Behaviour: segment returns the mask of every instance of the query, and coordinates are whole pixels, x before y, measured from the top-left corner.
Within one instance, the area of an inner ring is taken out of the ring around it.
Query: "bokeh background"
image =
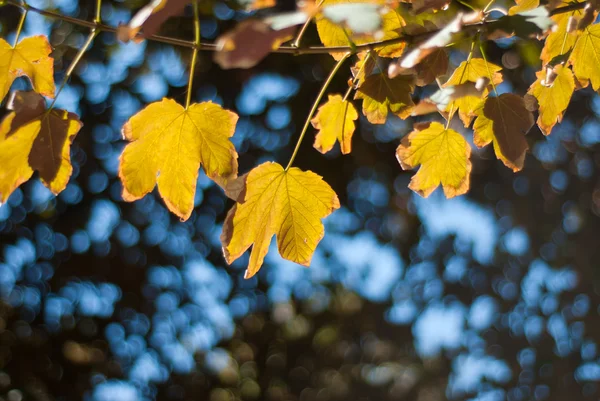
[[[325,220],[326,233],[309,269],[281,260],[274,245],[259,275],[247,281],[242,278],[248,255],[227,267],[218,242],[223,218],[232,202],[201,172],[192,217],[184,223],[169,213],[156,193],[134,203],[124,203],[116,173],[121,149],[120,127],[134,112],[166,95],[184,102],[190,50],[150,42],[121,44],[110,33],[101,33],[57,101],[57,106],[78,113],[85,124],[72,147],[74,173],[66,190],[55,198],[36,178],[22,185],[0,209],[0,400],[44,400],[128,401],[145,400],[420,400],[598,400],[600,367],[599,351],[600,193],[599,185],[600,97],[589,89],[576,92],[563,122],[546,138],[535,127],[527,136],[531,149],[524,171],[514,174],[496,160],[491,149],[474,150],[471,191],[467,195],[447,201],[439,191],[424,200],[406,188],[413,173],[401,171],[393,151],[414,122],[390,118],[384,126],[372,126],[361,117],[349,157],[335,151],[322,157],[313,147],[310,132],[295,164],[324,176],[340,196],[343,207]],[[222,71],[202,51],[192,97],[196,101],[213,100],[241,115],[233,140],[240,154],[241,172],[268,159],[286,163],[318,88],[334,63],[330,56],[271,55],[254,69]],[[490,61],[505,65],[505,81],[498,90],[524,94],[539,68],[539,43],[504,40],[488,47]],[[48,34],[55,51],[57,83],[89,33],[83,28],[29,13],[23,35]],[[202,8],[213,10],[202,18],[202,39],[209,41],[248,15],[219,0]],[[33,6],[91,20],[95,1],[29,0]],[[128,20],[143,2],[103,0],[102,21],[113,26]],[[161,33],[180,38],[193,38],[192,23],[188,14],[168,21]],[[0,35],[11,43],[20,10],[8,5],[0,9]],[[344,92],[349,72],[345,67],[332,85],[332,92]],[[455,51],[450,57],[455,67],[466,55]],[[310,28],[305,43],[317,43],[316,31]],[[21,79],[13,88],[28,89],[28,83]]]

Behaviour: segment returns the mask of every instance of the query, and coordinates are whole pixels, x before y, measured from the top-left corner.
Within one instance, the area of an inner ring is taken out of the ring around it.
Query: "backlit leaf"
[[[446,129],[441,123],[433,122],[425,127],[419,126],[403,139],[396,152],[397,158],[404,170],[412,169],[420,165],[420,169],[412,178],[408,187],[424,197],[428,196],[441,184],[446,197],[450,198],[464,193],[469,189],[471,165],[470,158],[471,149],[466,140],[457,132],[451,129]]]
[[[417,74],[416,79],[416,84],[419,86],[424,86],[434,82],[437,77],[445,75],[448,69],[449,61],[447,53],[444,49],[437,49],[430,54],[418,64],[415,68]]]
[[[504,16],[495,21],[488,26],[488,39],[493,39],[509,37],[515,35],[522,38],[538,37],[544,34],[554,25],[554,21],[550,18],[548,10],[544,6],[528,10],[522,11],[516,14]]]
[[[414,78],[410,76],[399,76],[391,79],[381,72],[368,77],[356,92],[355,99],[363,99],[362,112],[372,124],[384,124],[387,118],[389,112],[397,115],[401,118],[406,118],[410,113],[410,109],[414,104],[412,100],[411,95],[414,90]]]
[[[477,113],[477,118],[474,124],[474,142],[479,148],[493,142],[494,151],[498,159],[502,160],[505,165],[515,171],[522,170],[528,145],[524,136],[534,124],[533,114],[527,110],[523,98],[511,93],[506,93],[496,97],[488,97],[483,106]]]
[[[3,120],[0,125],[0,202],[4,203],[15,189],[30,178],[34,171],[38,172],[41,180],[55,195],[65,189],[72,172],[72,167],[70,159],[70,146],[74,138],[80,129],[82,124],[76,115],[63,110],[52,110],[47,112],[44,98],[35,92],[14,92],[7,106],[11,111]]]
[[[472,58],[469,60],[463,61],[444,85],[444,87],[453,86],[457,86],[469,82],[476,82],[480,78],[487,78],[496,85],[502,82],[501,67],[492,63],[487,62],[481,58]],[[462,97],[449,104],[447,110],[454,108],[454,112],[458,109],[459,116],[465,126],[469,126],[475,114],[475,111],[481,107],[483,100],[487,95],[487,91],[483,91],[481,96],[468,96]]]
[[[327,19],[323,14],[319,14],[316,18],[316,23],[319,36],[324,46],[349,46],[349,36],[355,44],[369,43],[370,42],[397,38],[401,35],[401,31],[404,21],[400,15],[394,10],[390,10],[381,17],[381,32],[383,33],[376,38],[372,35],[357,35],[346,27],[341,26]],[[377,49],[379,55],[385,57],[398,57],[403,51],[405,45],[403,42]],[[356,0],[324,0],[323,7],[325,7],[336,4],[344,4],[363,3],[366,1]],[[342,57],[343,53],[332,53],[333,57],[338,60]],[[371,2],[374,4],[383,5],[385,1],[378,0]]]
[[[556,57],[569,52],[575,44],[579,33],[576,31],[570,32],[568,26],[571,17],[577,16],[581,16],[582,12],[581,10],[575,10],[570,12],[558,14],[550,18],[557,24],[553,30],[546,37],[540,58],[544,65],[550,63],[551,60]],[[571,4],[569,1],[563,1],[559,6],[567,6]]]
[[[55,87],[53,75],[54,69],[54,60],[49,56],[52,50],[47,38],[41,35],[23,39],[14,48],[8,43],[4,39],[0,38],[0,103],[7,94],[14,80],[19,77],[24,76],[28,77],[32,84],[35,91],[47,97],[54,98]]]
[[[334,4],[323,7],[321,12],[324,17],[336,24],[343,26],[355,34],[372,34],[378,31],[382,25],[382,11],[385,9],[380,5],[372,3],[341,3],[339,4]]]
[[[573,71],[577,79],[581,81],[590,81],[594,90],[597,91],[600,89],[600,24],[595,24],[585,28],[582,32],[571,54],[570,59],[573,65]]]
[[[319,130],[315,139],[314,147],[322,153],[326,153],[332,149],[336,141],[339,141],[342,153],[348,155],[351,151],[351,143],[353,134],[355,130],[355,125],[354,121],[358,118],[358,114],[355,108],[351,102],[343,100],[341,95],[329,95],[328,101],[319,108],[318,112],[311,122],[315,129]]]
[[[561,121],[564,113],[569,103],[575,87],[575,83],[572,71],[567,67],[559,65],[554,68],[555,77],[551,86],[545,86],[546,71],[541,71],[537,73],[537,80],[530,87],[528,93],[534,96],[538,99],[539,115],[537,124],[541,131],[546,135],[550,134],[553,127],[556,123]]]
[[[279,252],[284,259],[306,266],[310,264],[311,258],[318,244],[324,235],[324,228],[321,220],[340,207],[338,198],[332,188],[315,173],[294,168],[285,171],[278,163],[267,162],[253,169],[246,177],[246,187],[234,207],[230,210],[224,223],[221,240],[226,261],[231,263],[242,255],[249,247],[253,246],[245,276],[248,279],[258,272],[268,251],[273,234],[277,236],[277,244]]]
[[[132,117],[122,128],[123,138],[131,142],[125,148],[120,158],[119,175],[123,183],[123,198],[127,201],[135,201],[153,190],[156,184],[160,194],[169,209],[183,220],[187,219],[193,211],[198,170],[201,164],[209,177],[221,183],[237,175],[237,153],[229,138],[233,135],[238,116],[216,104],[209,102],[193,104],[187,109],[170,99],[164,99],[159,102],[152,103]]]
[[[508,15],[515,15],[520,13],[526,11],[532,10],[538,7],[539,7],[539,0],[517,0],[515,6],[511,7],[508,11]]]
[[[416,15],[422,13],[426,11],[435,10],[441,10],[446,8],[450,4],[451,0],[413,0],[412,3],[413,11]]]
[[[234,29],[220,36],[216,42],[219,47],[218,51],[214,53],[214,60],[222,69],[241,68],[251,68],[257,64],[272,51],[277,49],[284,42],[292,38],[296,28],[295,26],[287,27],[280,30],[274,30],[264,21],[253,19],[248,19],[237,24]]]

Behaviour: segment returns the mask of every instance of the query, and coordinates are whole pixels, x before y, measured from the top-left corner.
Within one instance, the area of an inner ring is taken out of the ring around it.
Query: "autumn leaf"
[[[502,82],[501,67],[492,63],[488,62],[481,58],[471,58],[461,63],[444,85],[444,87],[453,86],[457,86],[469,82],[474,82],[483,77],[488,78],[495,86]],[[480,107],[483,102],[483,98],[487,97],[487,91],[483,91],[481,96],[466,96],[456,100],[447,106],[448,111],[454,108],[454,112],[458,109],[460,119],[467,128],[475,115],[475,111]]]
[[[415,68],[417,74],[416,81],[417,86],[424,86],[434,82],[436,78],[442,75],[445,75],[448,69],[449,61],[447,53],[444,49],[437,49],[430,54],[419,63]]]
[[[22,92],[18,91],[13,93],[8,103],[7,108],[12,111],[3,119],[0,125],[0,202],[4,203],[18,186],[27,181],[32,175],[34,171],[38,172],[41,180],[55,195],[65,189],[72,172],[72,167],[70,159],[70,146],[74,138],[80,129],[82,124],[76,115],[63,110],[54,109],[50,111],[46,110],[44,97],[34,92]]]
[[[135,38],[139,34],[139,39],[145,39],[157,33],[162,25],[169,18],[181,14],[184,10],[186,5],[193,0],[152,0],[151,2],[138,11],[127,25],[120,25],[117,29],[117,36],[119,40],[126,42]]]
[[[397,62],[390,63],[388,70],[389,77],[392,78],[402,73],[402,71],[408,70],[416,66],[424,60],[428,56],[437,50],[440,50],[451,42],[456,34],[460,32],[463,26],[463,14],[459,13],[453,21],[428,39],[423,42],[418,44],[412,49],[401,57]]]
[[[569,27],[571,18],[577,16],[581,15],[581,10],[575,10],[570,12],[558,14],[551,17],[556,24],[555,28],[547,35],[540,57],[544,65],[548,64],[555,57],[568,53],[575,45],[579,33],[575,30],[571,31]],[[570,1],[563,1],[559,6],[568,6],[572,4]]]
[[[271,8],[276,6],[276,1],[274,0],[251,0],[249,5],[245,8],[250,11],[254,10],[258,10],[266,8]]]
[[[328,5],[322,8],[321,12],[323,16],[332,22],[347,29],[354,34],[359,35],[370,34],[374,34],[382,27],[382,14],[385,9],[382,5],[371,3],[341,3]]]
[[[538,7],[539,7],[539,0],[517,0],[516,5],[511,7],[508,11],[508,15],[515,15],[520,13],[526,11],[532,10]]]
[[[464,138],[457,132],[451,129],[446,129],[441,123],[433,122],[424,126],[419,126],[403,139],[396,152],[397,158],[404,170],[412,169],[420,165],[420,170],[412,177],[409,187],[423,197],[427,197],[441,184],[447,198],[463,194],[469,189],[471,165],[470,158],[471,148]]]
[[[4,39],[0,38],[0,102],[4,99],[8,92],[14,80],[19,77],[24,76],[28,77],[32,84],[35,91],[47,97],[54,98],[55,87],[53,75],[54,69],[54,60],[49,56],[52,50],[47,38],[41,35],[23,39],[14,47],[8,44]]]
[[[353,134],[355,130],[355,125],[354,121],[358,118],[358,114],[352,103],[346,100],[343,100],[341,95],[329,95],[328,101],[319,108],[318,112],[311,122],[314,128],[318,130],[315,140],[314,147],[322,153],[326,153],[332,149],[336,141],[339,141],[342,153],[348,155],[351,151],[351,143]]]
[[[159,102],[152,103],[132,117],[122,128],[123,138],[131,142],[125,148],[120,158],[119,175],[123,184],[123,198],[127,201],[133,201],[141,198],[152,191],[156,184],[160,194],[169,209],[183,220],[188,219],[193,210],[198,170],[201,164],[209,177],[221,183],[237,175],[237,153],[229,138],[233,135],[238,116],[216,104],[209,102],[193,104],[186,109],[173,100],[166,98]]]
[[[316,24],[319,36],[324,46],[348,46],[350,37],[355,44],[362,44],[376,41],[382,41],[400,37],[402,28],[404,21],[400,15],[393,9],[381,16],[381,34],[376,38],[372,35],[356,35],[350,30],[331,21],[322,14],[319,14],[316,18]],[[381,57],[396,57],[400,56],[405,46],[404,42],[392,45],[376,49]],[[323,5],[324,8],[335,4],[343,4],[364,3],[364,1],[358,0],[324,0]],[[343,53],[332,53],[333,57],[338,61],[343,55]],[[384,1],[377,0],[372,3],[382,5]]]
[[[283,258],[305,266],[309,265],[313,254],[318,244],[324,235],[324,228],[321,220],[340,207],[337,195],[323,179],[313,172],[292,168],[286,171],[277,163],[267,162],[253,169],[246,177],[246,187],[237,203],[229,212],[224,223],[221,238],[225,260],[230,263],[239,258],[249,247],[253,246],[245,277],[250,278],[258,272],[268,251],[273,234],[277,236],[277,244],[279,252]]]
[[[474,142],[479,148],[493,142],[494,151],[498,159],[502,160],[505,165],[516,172],[523,168],[526,153],[528,146],[524,136],[534,124],[533,114],[527,110],[524,100],[520,96],[510,93],[506,93],[499,96],[487,98],[482,108],[478,110],[474,126]]]
[[[540,129],[545,135],[549,135],[554,125],[562,120],[563,115],[569,103],[575,87],[575,82],[572,71],[569,68],[562,65],[558,65],[554,69],[555,76],[551,85],[545,83],[547,72],[544,70],[536,73],[537,79],[530,87],[528,93],[534,96],[538,100],[539,114],[537,124]]]
[[[571,54],[570,59],[573,66],[573,72],[578,80],[583,81],[590,81],[594,90],[598,91],[600,87],[600,24],[595,24],[585,28],[576,43]]]
[[[414,78],[410,76],[398,76],[390,80],[384,73],[377,73],[366,78],[355,94],[355,99],[363,99],[363,104],[362,109],[363,113],[372,124],[384,124],[387,118],[389,112],[397,115],[401,118],[406,118],[410,113],[410,109],[414,104],[412,100],[411,95],[414,90]]]
[[[435,10],[439,10],[446,9],[449,4],[450,4],[451,0],[413,0],[412,3],[413,12],[417,15],[426,11]]]
[[[480,97],[485,88],[485,80],[482,78],[483,84],[468,82],[455,86],[444,87],[433,93],[430,97],[423,99],[415,106],[410,110],[411,116],[415,116],[427,114],[438,111],[447,119],[447,113],[446,111],[450,103],[459,99],[469,96],[473,96]]]
[[[250,19],[241,22],[232,30],[220,36],[217,40],[218,51],[214,53],[214,60],[222,69],[241,68],[251,68],[257,64],[272,51],[277,49],[284,42],[292,38],[296,28],[295,26],[289,26],[279,30],[275,30],[266,22],[254,19]]]

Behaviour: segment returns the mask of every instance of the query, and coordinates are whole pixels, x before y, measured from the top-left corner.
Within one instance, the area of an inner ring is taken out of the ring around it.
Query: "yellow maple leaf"
[[[482,147],[492,142],[496,156],[508,167],[515,171],[522,170],[528,145],[524,136],[534,124],[534,119],[532,113],[526,109],[525,103],[522,97],[511,93],[506,93],[499,96],[487,98],[482,108],[478,110],[474,126],[474,142],[478,147]]]
[[[469,160],[471,149],[466,140],[457,132],[451,129],[446,129],[441,123],[433,122],[424,126],[419,126],[403,139],[396,152],[397,158],[404,170],[411,169],[422,165],[411,181],[408,187],[424,197],[428,196],[441,184],[446,197],[450,198],[464,193],[468,190],[470,183],[470,173],[472,166]]]
[[[381,25],[382,36],[378,36],[376,40],[372,35],[362,35],[354,37],[353,33],[347,29],[339,25],[332,22],[321,15],[318,15],[315,20],[319,36],[324,46],[345,46],[349,45],[349,36],[355,44],[362,44],[377,41],[394,39],[400,36],[405,22],[398,12],[393,9],[382,15],[382,27]],[[400,57],[405,46],[405,43],[400,43],[376,49],[381,57]],[[322,7],[343,3],[364,3],[364,0],[323,0]],[[338,61],[343,55],[343,53],[331,53],[334,58]],[[385,0],[373,0],[372,3],[377,4],[385,4]]]
[[[461,63],[443,86],[445,87],[456,86],[469,82],[476,82],[481,78],[487,78],[496,85],[502,82],[502,74],[500,73],[502,67],[486,61],[482,58],[471,58]],[[447,111],[453,110],[458,111],[460,119],[467,128],[469,126],[476,112],[481,106],[489,91],[484,90],[481,96],[465,96],[455,100],[447,105]]]
[[[523,12],[535,9],[535,8],[539,7],[539,0],[516,0],[516,5],[511,7],[508,11],[508,15],[516,15]]]
[[[390,80],[384,73],[377,73],[366,78],[355,94],[355,99],[363,99],[362,111],[370,123],[375,124],[384,124],[390,111],[402,118],[407,118],[410,114],[410,108],[415,105],[412,100],[411,95],[414,90],[415,86],[413,77],[400,75]]]
[[[55,90],[53,74],[54,69],[53,64],[54,60],[49,56],[52,50],[50,44],[45,36],[40,35],[23,39],[14,47],[9,44],[3,39],[0,38],[0,101],[2,101],[8,92],[14,80],[19,77],[24,76],[29,78],[35,91],[45,96],[53,98]]]
[[[590,81],[594,90],[597,91],[600,89],[600,24],[595,24],[585,28],[578,39],[571,54],[570,59],[573,67],[573,71],[577,79],[581,81]]]
[[[548,64],[555,57],[565,54],[572,49],[576,42],[580,31],[574,30],[569,33],[569,22],[572,17],[578,17],[582,15],[582,10],[575,10],[570,12],[558,14],[551,17],[556,24],[556,25],[547,36],[540,57],[544,65]],[[574,4],[567,0],[566,0],[560,3],[559,7],[568,6]]]
[[[313,253],[324,234],[324,228],[321,220],[340,207],[338,197],[331,187],[315,173],[294,168],[285,171],[281,165],[271,162],[266,162],[255,168],[247,174],[245,190],[228,214],[224,223],[221,238],[225,258],[229,264],[240,257],[249,247],[253,246],[245,277],[249,278],[258,272],[268,251],[273,234],[277,236],[277,244],[279,252],[284,259],[306,266],[310,264]]]
[[[557,76],[551,86],[542,85],[542,81],[546,78],[546,71],[543,70],[536,73],[537,79],[530,87],[528,93],[534,96],[538,100],[539,108],[539,116],[537,122],[538,127],[545,135],[549,135],[554,125],[562,120],[563,115],[569,103],[575,87],[575,82],[572,71],[567,67],[559,65],[553,69]]]
[[[54,109],[50,111],[46,110],[44,97],[34,92],[14,92],[7,108],[12,110],[2,121],[0,125],[0,202],[4,203],[16,188],[30,178],[34,171],[38,172],[41,180],[55,195],[65,189],[72,172],[72,166],[70,160],[70,146],[75,136],[81,128],[82,124],[76,115],[63,110]]]
[[[315,117],[311,120],[313,127],[319,131],[316,136],[314,146],[318,150],[322,153],[326,153],[332,149],[337,139],[339,141],[342,153],[348,155],[351,151],[351,143],[353,134],[355,130],[355,125],[354,120],[358,119],[358,114],[353,104],[347,100],[343,100],[342,95],[329,95],[328,101],[320,107]]]
[[[120,158],[119,175],[123,183],[123,198],[127,201],[133,201],[141,198],[152,191],[156,184],[160,194],[169,209],[183,220],[189,218],[193,209],[198,171],[201,164],[209,177],[221,181],[237,175],[237,153],[229,138],[233,135],[238,116],[216,104],[209,102],[193,104],[186,109],[171,99],[165,98],[161,101],[150,104],[131,118],[122,128],[123,138],[131,142],[125,148]]]

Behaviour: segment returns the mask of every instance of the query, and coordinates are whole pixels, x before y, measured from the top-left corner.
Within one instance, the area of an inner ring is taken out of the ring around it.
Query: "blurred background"
[[[341,156],[338,148],[324,157],[312,148],[313,131],[307,136],[295,165],[321,174],[340,196],[343,207],[325,220],[326,232],[309,269],[281,260],[274,244],[260,273],[250,280],[242,279],[248,255],[227,267],[220,250],[221,223],[232,202],[201,172],[192,215],[184,224],[168,212],[156,192],[135,203],[124,203],[116,174],[121,148],[120,126],[146,104],[166,96],[185,102],[189,50],[151,42],[121,44],[110,33],[101,33],[57,101],[57,107],[78,113],[85,124],[72,146],[73,175],[67,189],[55,198],[36,178],[22,185],[0,209],[0,399],[8,401],[37,400],[133,401],[138,400],[352,400],[598,400],[600,393],[599,319],[600,205],[600,97],[589,88],[575,93],[563,122],[546,138],[534,127],[527,137],[531,149],[522,172],[514,174],[495,158],[491,147],[473,151],[472,188],[467,195],[447,201],[439,190],[426,200],[406,189],[413,172],[402,172],[393,151],[414,122],[390,118],[384,126],[373,126],[360,117],[351,155]],[[241,173],[268,159],[286,163],[314,98],[334,62],[330,56],[271,55],[254,69],[222,71],[202,51],[195,80],[193,101],[213,100],[241,115],[233,140],[240,154]],[[490,60],[505,67],[501,92],[524,94],[539,68],[540,43],[503,40],[488,47]],[[57,83],[89,33],[86,29],[31,13],[27,16],[23,36],[49,34],[54,50]],[[202,39],[210,41],[248,15],[216,0],[201,21]],[[29,5],[92,20],[94,1],[30,0]],[[144,2],[103,0],[103,22],[113,26],[126,21]],[[189,39],[193,37],[190,9],[163,25],[162,34]],[[0,9],[0,35],[11,43],[20,10],[8,5]],[[349,69],[343,68],[331,87],[331,93],[346,91]],[[309,29],[304,43],[318,43],[315,28]],[[451,53],[451,63],[456,67],[467,54]],[[29,84],[22,78],[12,88],[27,89]],[[417,97],[434,88],[416,91]]]

